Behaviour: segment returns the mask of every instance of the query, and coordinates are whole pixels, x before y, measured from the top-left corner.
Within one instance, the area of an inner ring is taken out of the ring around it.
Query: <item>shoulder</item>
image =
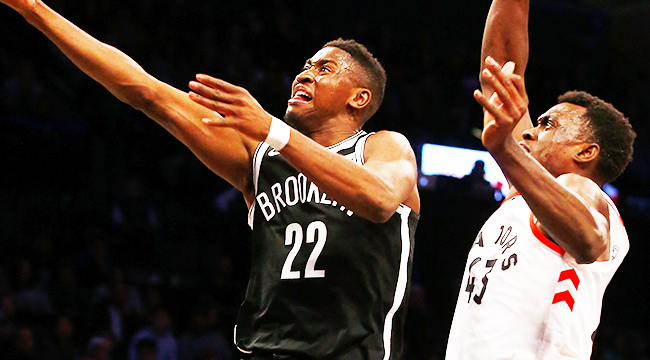
[[[397,132],[385,130],[382,130],[377,132],[370,134],[368,141],[373,141],[387,143],[393,143],[403,145],[410,147],[410,144],[407,138],[402,134]]]
[[[410,143],[406,137],[403,134],[391,131],[382,130],[371,134],[366,141],[366,155],[373,152],[390,153],[403,157],[405,156],[414,158],[414,153]]]
[[[566,174],[563,174],[556,178],[558,182],[573,192],[590,207],[596,210],[600,213],[608,217],[609,209],[608,204],[599,185],[589,178],[573,173]]]

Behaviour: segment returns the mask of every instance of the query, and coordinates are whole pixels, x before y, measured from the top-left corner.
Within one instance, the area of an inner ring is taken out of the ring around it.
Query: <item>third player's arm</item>
[[[227,128],[208,128],[200,121],[204,117],[216,117],[215,113],[191,101],[186,93],[172,87],[154,78],[147,73],[133,60],[117,49],[95,39],[39,1],[17,0],[1,0],[23,15],[27,21],[43,33],[77,66],[84,72],[102,85],[120,100],[143,112],[162,126],[183,143],[205,164],[216,173],[242,191],[249,190],[251,174],[250,158],[255,144],[235,131]]]
[[[486,68],[485,59],[489,56],[496,60],[500,65],[509,62],[515,62],[514,73],[523,77],[526,69],[529,55],[529,36],[528,32],[529,0],[493,0],[487,18],[482,43],[480,69],[482,73]],[[521,135],[523,130],[532,127],[530,115],[526,114],[514,129],[513,134],[518,141],[522,140]],[[479,76],[482,92],[489,99],[495,90],[484,80],[483,76]]]

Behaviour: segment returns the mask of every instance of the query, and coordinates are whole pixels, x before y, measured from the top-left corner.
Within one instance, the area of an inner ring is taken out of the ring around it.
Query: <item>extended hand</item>
[[[6,5],[7,5],[18,12],[24,15],[26,12],[32,9],[36,6],[37,2],[37,0],[0,0],[0,2]]]
[[[189,94],[191,99],[197,103],[217,112],[222,116],[215,119],[203,119],[203,122],[209,125],[230,127],[255,140],[262,141],[265,139],[268,133],[272,116],[263,109],[256,99],[252,97],[246,89],[233,85],[225,81],[202,74],[198,74],[195,78],[199,81],[191,81],[189,85],[192,91]]]
[[[517,124],[527,112],[528,100],[523,79],[521,76],[512,73],[513,68],[508,66],[503,68],[489,56],[486,60],[486,67],[481,74],[483,80],[489,84],[495,91],[493,95],[488,100],[480,90],[475,90],[474,95],[475,99],[481,104],[484,109],[484,126],[482,134],[482,141],[484,146],[489,150],[495,150],[503,146],[507,140],[513,139],[512,132]]]

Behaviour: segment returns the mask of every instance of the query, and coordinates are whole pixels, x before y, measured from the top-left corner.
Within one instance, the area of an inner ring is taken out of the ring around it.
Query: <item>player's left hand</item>
[[[189,95],[192,100],[201,105],[220,114],[222,117],[202,119],[205,124],[213,126],[223,126],[232,128],[255,140],[262,141],[267,137],[271,122],[272,116],[264,110],[254,97],[246,89],[231,84],[225,81],[203,74],[196,74],[196,80],[189,83],[190,90]]]
[[[513,73],[512,65],[501,67],[493,58],[486,57],[486,68],[482,71],[481,77],[496,91],[488,100],[480,90],[475,90],[474,96],[484,109],[484,125],[482,136],[483,145],[490,151],[496,151],[503,147],[507,140],[513,140],[512,131],[528,110],[528,98],[522,76]]]

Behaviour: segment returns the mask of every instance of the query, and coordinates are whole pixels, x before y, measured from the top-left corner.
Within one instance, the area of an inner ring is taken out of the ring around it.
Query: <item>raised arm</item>
[[[556,242],[580,263],[609,260],[609,208],[598,185],[593,181],[577,174],[566,173],[556,178],[516,142],[512,134],[512,129],[527,112],[527,98],[522,78],[516,75],[508,76],[501,71],[499,64],[488,58],[487,65],[490,74],[484,78],[495,90],[496,95],[488,99],[477,89],[473,95],[485,110],[484,125],[482,136],[483,143],[495,159],[512,185],[522,194],[537,220],[537,226],[542,234]]]
[[[528,32],[529,0],[493,0],[487,18],[482,42],[480,70],[481,75],[486,68],[485,59],[489,56],[502,65],[512,61],[515,65],[514,74],[524,77],[529,55],[529,37]],[[524,130],[533,126],[529,115],[527,113],[513,130],[513,134],[518,141],[522,139],[521,135]],[[481,89],[485,97],[490,98],[495,90],[486,82],[483,76],[479,76],[481,85]]]
[[[414,153],[407,139],[402,135],[394,132],[382,131],[370,136],[367,140],[364,153],[365,161],[363,165],[349,160],[338,154],[332,153],[315,141],[296,130],[291,128],[288,144],[280,151],[285,159],[317,185],[323,192],[360,216],[377,223],[385,222],[394,214],[401,203],[420,213],[420,203],[416,185],[417,167]],[[190,82],[190,87],[193,91],[190,95],[193,100],[226,116],[215,119],[205,119],[206,123],[219,127],[230,127],[260,141],[266,140],[272,118],[244,89],[206,75],[197,75],[198,82]]]
[[[38,0],[0,0],[17,11],[32,25],[44,34],[77,66],[85,73],[102,85],[120,100],[143,112],[162,126],[183,143],[207,166],[218,175],[246,194],[251,188],[252,166],[250,162],[256,143],[231,129],[206,127],[200,120],[205,117],[215,117],[219,115],[189,100],[188,94],[172,87],[156,79],[147,73],[133,60],[117,49],[95,39]]]
[[[529,53],[528,26],[529,0],[493,0],[487,18],[482,41],[481,58],[483,60],[490,56],[502,65],[510,61],[515,62],[516,66],[514,73],[523,77],[527,65]],[[481,84],[483,93],[489,98],[492,94],[493,90],[490,85],[481,78]],[[486,68],[485,62],[481,60],[480,69],[481,71]]]

